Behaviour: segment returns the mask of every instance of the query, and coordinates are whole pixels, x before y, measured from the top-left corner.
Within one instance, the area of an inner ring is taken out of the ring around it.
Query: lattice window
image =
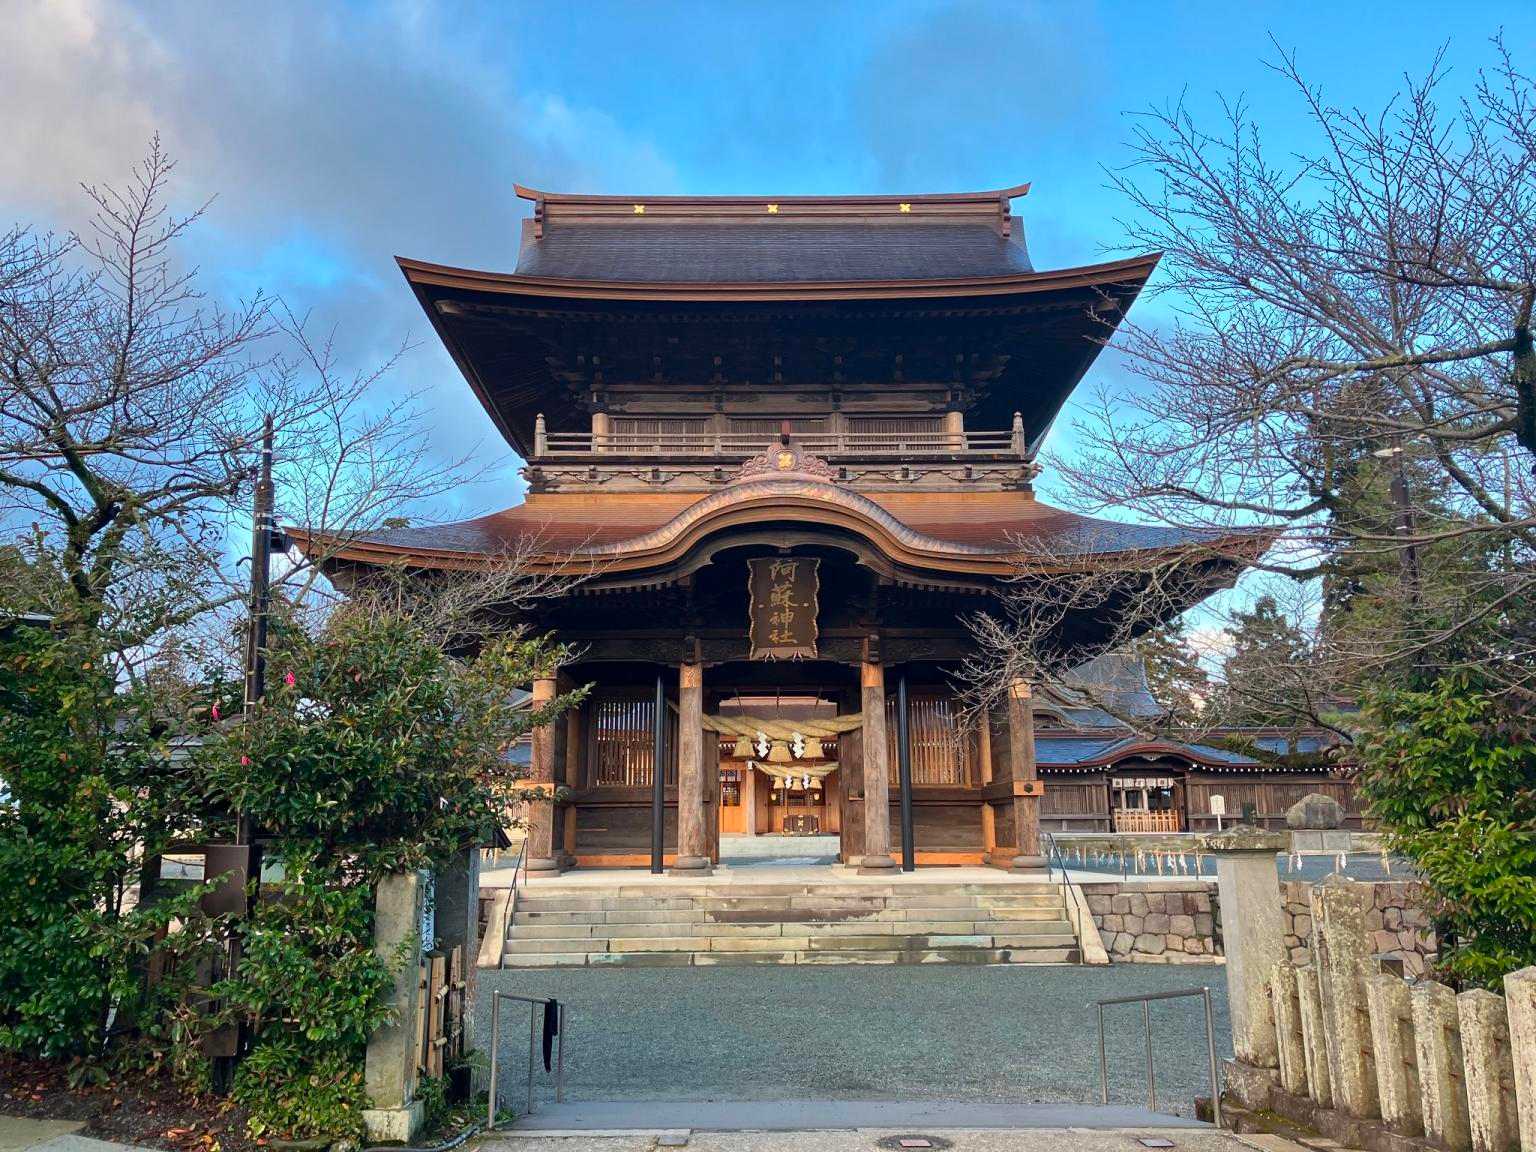
[[[960,724],[951,696],[936,692],[914,692],[908,695],[913,786],[955,786],[969,783],[970,740]],[[886,702],[887,720],[887,736],[891,783],[897,785],[899,770],[897,741],[898,731],[895,697],[889,697]]]
[[[653,781],[655,697],[636,695],[611,695],[596,699],[588,705],[588,749],[590,780],[593,787],[650,787]],[[675,786],[677,773],[677,715],[669,706],[666,718],[666,784]]]
[[[848,430],[853,433],[866,434],[878,434],[895,440],[907,434],[936,435],[945,433],[944,418],[940,415],[897,416],[848,416],[847,421]]]
[[[786,418],[776,417],[730,417],[728,424],[730,434],[734,437],[760,437],[765,445],[779,434]],[[791,435],[796,438],[807,437],[823,437],[830,432],[830,420],[826,417],[788,417]]]
[[[631,449],[651,446],[663,441],[672,445],[684,442],[706,445],[712,440],[707,419],[702,417],[645,417],[613,416],[609,422],[609,442],[611,446]]]

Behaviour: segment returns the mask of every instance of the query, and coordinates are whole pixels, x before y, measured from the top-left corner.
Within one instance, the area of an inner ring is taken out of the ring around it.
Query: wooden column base
[[[674,859],[669,869],[669,874],[676,876],[706,876],[712,874],[712,863],[709,857],[701,856],[679,856]]]
[[[859,874],[872,875],[900,875],[899,869],[895,860],[890,855],[867,855],[860,858],[858,870]]]

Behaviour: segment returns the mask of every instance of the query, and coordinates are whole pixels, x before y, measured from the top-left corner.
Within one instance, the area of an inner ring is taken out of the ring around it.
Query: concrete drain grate
[[[953,1141],[942,1137],[918,1134],[903,1134],[882,1138],[876,1142],[880,1148],[893,1152],[938,1152],[953,1147]]]

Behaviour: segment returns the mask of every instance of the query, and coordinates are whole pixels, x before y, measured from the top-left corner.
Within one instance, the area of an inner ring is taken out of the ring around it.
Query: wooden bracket
[[[1018,797],[1043,797],[1045,789],[1043,781],[1038,779],[1032,780],[1014,780],[1013,785],[1013,796]]]

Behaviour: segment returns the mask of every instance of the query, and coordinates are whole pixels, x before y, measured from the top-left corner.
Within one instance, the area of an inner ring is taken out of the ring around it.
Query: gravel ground
[[[482,970],[476,1017],[482,1049],[488,1047],[490,990],[558,998],[568,1004],[567,1096],[571,1099],[949,1099],[1006,1102],[1097,1102],[1099,1085],[1094,999],[1209,985],[1213,994],[1218,1057],[1231,1054],[1223,969],[1218,966],[1126,965],[1103,968],[1060,966],[770,966],[730,969]],[[1208,1094],[1203,1011],[1197,998],[1151,1004],[1160,1110],[1189,1116],[1195,1094]],[[1139,1005],[1106,1008],[1111,1102],[1146,1104],[1145,1049]],[[528,1017],[524,1005],[502,1004],[501,1091],[521,1100],[528,1063]],[[554,1083],[539,1069],[541,1097],[551,1097]]]

